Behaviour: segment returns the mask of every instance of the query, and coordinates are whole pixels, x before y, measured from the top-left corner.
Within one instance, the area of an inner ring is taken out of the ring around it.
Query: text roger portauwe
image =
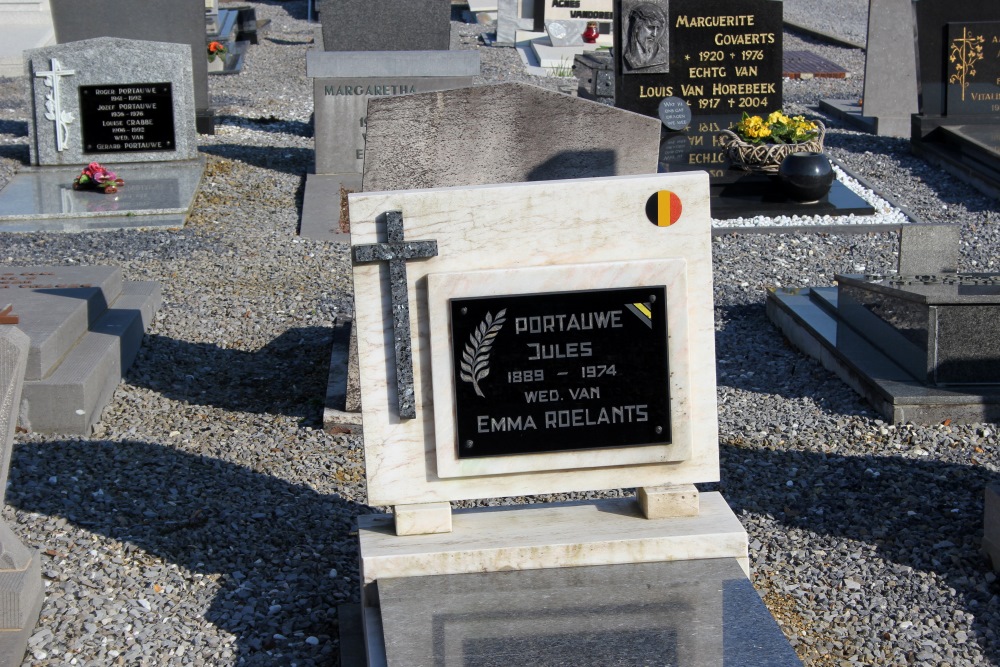
[[[614,366],[595,363],[592,341],[560,342],[551,340],[563,333],[623,328],[622,309],[579,313],[564,313],[515,318],[515,336],[524,336],[525,370],[508,371],[503,380],[510,384],[525,384],[523,393],[525,404],[555,403],[566,401],[601,400],[601,389],[599,385],[573,387],[562,389],[529,389],[534,382],[544,382],[546,369],[537,363],[552,360],[581,360],[577,378],[598,380],[603,374],[615,374]],[[541,413],[513,415],[477,415],[476,422],[477,433],[485,433],[569,428],[648,422],[648,404],[595,405],[590,407],[555,408]]]

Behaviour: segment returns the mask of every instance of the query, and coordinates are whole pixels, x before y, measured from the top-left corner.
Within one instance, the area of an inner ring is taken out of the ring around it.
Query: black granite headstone
[[[838,276],[838,311],[844,322],[919,381],[927,385],[984,384],[1000,384],[1000,339],[995,324],[1000,313],[1000,274],[942,274],[914,276]]]
[[[670,442],[670,427],[665,286],[457,299],[450,301],[456,396],[458,456],[463,458],[627,446]]]
[[[917,28],[917,44],[920,88],[919,111],[911,119],[911,145],[914,152],[992,197],[1000,197],[1000,152],[996,148],[995,138],[1000,132],[1000,3],[980,0],[922,0],[914,3]],[[969,131],[975,132],[979,138],[971,139]],[[993,141],[981,141],[982,137],[994,137]]]
[[[949,23],[955,23],[960,34],[962,26],[974,22],[1000,22],[1000,5],[995,2],[980,0],[921,0],[914,3],[917,26],[917,42],[920,90],[920,114],[926,116],[942,116],[953,112],[946,107],[949,78],[955,73],[950,52]],[[984,44],[983,57],[995,61],[999,58],[1000,44]]]
[[[986,115],[1000,120],[1000,22],[947,23],[948,57],[946,99],[946,114],[951,115]]]
[[[616,106],[655,117],[660,102],[664,97],[678,96],[688,104],[693,115],[741,114],[766,114],[782,107],[782,4],[775,0],[718,0],[710,3],[699,0],[615,0],[615,47]]]

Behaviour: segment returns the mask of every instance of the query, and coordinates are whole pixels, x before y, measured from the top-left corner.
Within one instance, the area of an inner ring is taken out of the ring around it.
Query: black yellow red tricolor
[[[681,215],[682,209],[682,204],[680,198],[673,192],[666,190],[660,190],[655,193],[647,200],[646,207],[646,214],[650,221],[659,226],[664,227],[669,226],[677,222]]]

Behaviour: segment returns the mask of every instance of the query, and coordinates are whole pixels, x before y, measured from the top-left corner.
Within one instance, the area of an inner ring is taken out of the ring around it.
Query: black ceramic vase
[[[798,152],[789,154],[780,164],[778,172],[778,179],[787,197],[801,203],[814,203],[826,195],[829,191],[835,176],[831,163],[822,152]]]

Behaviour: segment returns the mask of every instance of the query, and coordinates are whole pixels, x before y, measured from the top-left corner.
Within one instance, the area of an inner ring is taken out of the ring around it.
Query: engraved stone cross
[[[387,243],[363,244],[353,246],[353,258],[356,263],[387,261],[389,266],[393,328],[398,396],[399,418],[411,419],[416,417],[413,382],[413,373],[406,270],[406,260],[431,258],[438,255],[436,240],[413,241],[404,241],[402,213],[398,211],[388,211],[386,215]]]
[[[63,68],[60,62],[56,58],[51,58],[51,70],[34,73],[37,78],[43,78],[45,85],[52,90],[46,96],[45,108],[46,108],[45,118],[54,121],[56,126],[55,136],[56,140],[56,150],[61,152],[65,149],[68,142],[68,126],[74,119],[72,113],[63,109],[59,81],[60,77],[75,75],[75,70]]]

